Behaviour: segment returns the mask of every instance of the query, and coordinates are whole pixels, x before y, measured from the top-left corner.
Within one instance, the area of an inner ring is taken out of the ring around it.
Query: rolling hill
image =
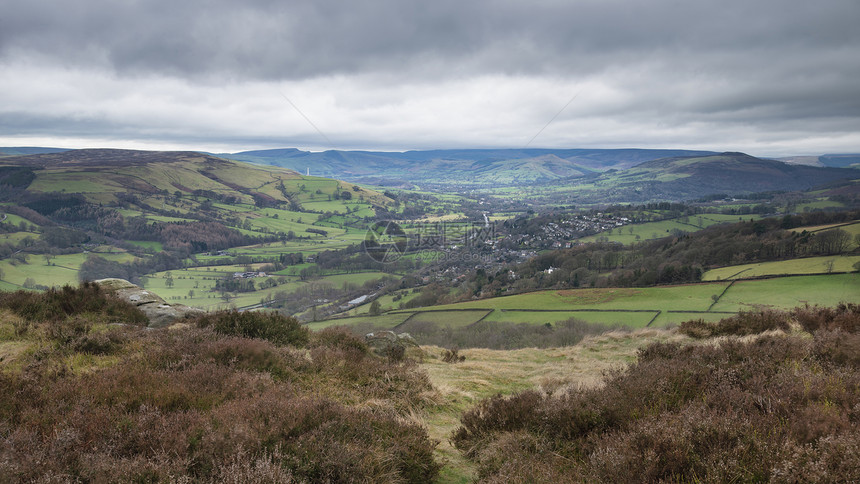
[[[70,150],[63,148],[33,147],[0,147],[0,157],[30,155],[34,154],[53,153],[58,153]]]
[[[293,149],[250,151],[220,155],[238,160],[285,167],[304,173],[308,169],[314,174],[359,182],[389,185],[411,185],[447,187],[514,186],[574,178],[587,178],[610,169],[626,169],[646,161],[675,156],[695,156],[711,154],[711,152],[683,150],[607,149],[502,149],[438,150],[395,152],[338,151],[310,152]]]
[[[163,152],[99,149],[87,149],[0,158],[0,289],[40,288],[105,277],[135,278],[148,273],[187,267],[186,258],[219,257],[242,264],[222,272],[242,271],[250,261],[277,260],[282,252],[308,254],[345,247],[361,241],[368,221],[378,209],[395,203],[381,193],[337,180],[303,175],[284,168],[254,165],[194,152]],[[184,290],[198,289],[197,305],[210,296],[202,290],[211,286],[213,271],[207,283]],[[251,246],[239,255],[234,248]],[[277,247],[256,247],[268,243]]]
[[[815,166],[822,166],[848,168],[860,168],[860,154],[826,154],[819,156],[799,156],[780,158],[781,161],[793,164],[799,164]]]
[[[581,203],[634,203],[658,200],[679,201],[695,199],[715,194],[735,196],[772,191],[798,191],[831,184],[841,185],[860,178],[860,172],[852,169],[793,165],[779,161],[759,158],[742,153],[727,152],[702,156],[664,158],[647,161],[627,170],[607,172],[586,181],[573,179],[552,183],[556,193],[566,193],[570,201]]]
[[[223,156],[248,162],[279,166],[358,182],[391,186],[432,188],[444,190],[475,189],[495,190],[513,187],[526,191],[535,189],[575,203],[606,203],[663,200],[682,201],[714,194],[740,195],[759,192],[804,190],[835,182],[859,178],[857,170],[827,166],[821,161],[815,166],[789,163],[732,152],[721,153],[683,150],[607,149],[581,149],[559,150],[536,149],[461,150],[410,151],[401,153],[387,152],[341,151],[309,152],[291,149],[240,152]],[[845,166],[852,158],[825,155],[815,159],[828,160],[827,165]]]
[[[362,190],[354,185],[316,177],[306,177],[292,170],[269,166],[252,165],[196,152],[173,152],[103,149],[83,149],[0,158],[0,181],[4,174],[14,173],[19,181],[5,184],[24,190],[30,194],[56,192],[82,194],[89,202],[109,204],[132,195],[145,198],[155,195],[170,194],[177,197],[210,194],[233,197],[239,202],[261,205],[293,202],[293,208],[300,207],[303,201],[312,201],[315,197],[306,195],[308,184],[332,185],[316,195],[328,195],[337,190],[354,191]],[[390,201],[378,193],[365,190],[362,194],[369,204],[384,204]]]

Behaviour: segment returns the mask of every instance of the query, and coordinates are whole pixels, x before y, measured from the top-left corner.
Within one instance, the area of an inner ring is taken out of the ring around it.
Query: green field
[[[573,317],[591,322],[607,324],[619,324],[630,327],[661,327],[693,319],[717,320],[740,311],[765,308],[788,309],[806,304],[832,306],[842,302],[860,302],[860,273],[817,276],[794,276],[760,280],[729,282],[725,281],[683,285],[635,288],[582,289],[553,291],[544,291],[410,310],[397,310],[380,317],[401,317],[410,321],[429,321],[445,326],[460,326],[472,323],[484,316],[481,312],[450,311],[456,309],[482,309],[491,311],[484,320],[537,324],[555,323]],[[375,324],[375,317],[341,319],[339,324],[350,324],[358,321]],[[716,305],[713,298],[722,295]]]
[[[496,310],[484,320],[491,321],[536,324],[540,325],[547,324],[552,324],[572,318],[580,319],[595,323],[614,325],[619,324],[629,327],[646,327],[658,313],[657,311],[630,312],[608,311],[562,311],[542,312],[507,310]]]
[[[759,307],[766,308],[784,309],[806,304],[826,306],[833,306],[841,302],[860,303],[860,273],[805,276],[795,276],[761,280],[737,281],[712,309],[716,311],[731,311],[746,310]]]
[[[324,320],[326,321],[313,322],[306,324],[310,329],[317,330],[332,326],[340,325],[349,326],[365,323],[371,324],[375,327],[381,329],[391,329],[400,324],[412,315],[409,313],[389,313],[374,317],[352,317]]]
[[[150,249],[154,251],[163,251],[163,245],[161,242],[153,241],[127,241],[136,246],[141,247],[145,249]]]
[[[788,260],[758,263],[724,267],[707,271],[703,276],[703,281],[714,281],[774,275],[787,275],[818,274],[832,272],[849,272],[854,270],[853,265],[860,261],[860,256],[823,256]]]
[[[843,203],[831,200],[818,200],[816,201],[799,204],[794,209],[798,211],[821,210],[831,208],[841,208],[846,206]]]
[[[19,226],[23,222],[28,225],[37,225],[29,220],[17,215],[13,214],[2,214],[2,222],[12,225]]]
[[[90,254],[84,253],[71,254],[52,256],[49,265],[42,255],[29,255],[27,264],[14,264],[9,260],[0,260],[0,271],[2,271],[2,281],[22,287],[27,278],[32,278],[36,284],[47,286],[62,286],[67,284],[78,285],[78,271],[81,265]],[[135,256],[122,252],[102,253],[96,254],[106,259],[119,262],[127,262],[133,260]]]
[[[608,241],[621,243],[627,245],[640,241],[657,239],[670,235],[673,231],[694,232],[716,224],[737,222],[741,220],[758,219],[762,217],[755,215],[747,215],[743,216],[715,214],[703,214],[696,216],[692,216],[660,221],[627,225],[579,239],[582,242]]]
[[[212,310],[232,306],[242,307],[257,304],[266,296],[273,296],[277,292],[291,293],[302,287],[306,287],[310,284],[325,284],[341,289],[344,285],[361,286],[367,281],[379,279],[387,274],[379,272],[370,272],[330,275],[303,281],[291,276],[272,276],[253,279],[256,286],[269,279],[280,280],[284,282],[274,287],[247,292],[232,293],[229,301],[224,301],[219,293],[213,291],[217,281],[236,272],[245,272],[246,265],[219,265],[207,267],[198,267],[154,273],[145,278],[143,287],[157,294],[170,303],[179,303],[189,306]],[[264,264],[249,264],[252,270],[259,270]],[[168,287],[168,272],[173,285]]]
[[[451,310],[447,311],[426,311],[413,313],[397,330],[409,332],[411,327],[418,326],[425,322],[431,322],[436,324],[441,327],[450,328],[458,328],[467,326],[473,324],[487,316],[490,310],[481,309],[479,310],[455,311]]]

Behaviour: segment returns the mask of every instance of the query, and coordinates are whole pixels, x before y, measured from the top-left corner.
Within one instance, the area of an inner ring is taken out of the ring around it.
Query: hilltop
[[[111,202],[128,195],[147,196],[166,192],[179,196],[207,192],[234,197],[240,202],[291,203],[301,191],[298,187],[298,183],[320,179],[316,177],[308,178],[292,170],[274,167],[267,167],[234,161],[196,152],[147,151],[108,149],[84,149],[0,158],[0,165],[7,171],[27,171],[35,175],[30,182],[13,185],[31,192],[59,192],[83,194],[90,202]],[[388,201],[375,192],[366,192],[369,203],[384,204]],[[352,190],[353,184],[341,183],[341,189]]]
[[[106,149],[85,149],[0,158],[0,289],[41,288],[88,279],[115,277],[134,280],[146,273],[187,267],[186,259],[218,254],[235,261],[225,251],[234,247],[291,242],[289,250],[269,249],[266,260],[277,259],[282,252],[294,252],[291,260],[302,260],[301,253],[348,246],[358,241],[376,210],[392,207],[393,201],[381,193],[346,182],[300,174],[292,170],[228,160],[196,152],[162,152]],[[44,264],[34,268],[34,255],[44,259]],[[199,286],[198,299],[211,297]],[[229,269],[230,273],[244,270],[244,266]]]

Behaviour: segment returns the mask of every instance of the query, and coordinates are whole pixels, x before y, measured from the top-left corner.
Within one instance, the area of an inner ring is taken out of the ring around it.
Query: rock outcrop
[[[138,307],[147,317],[150,321],[148,327],[155,328],[168,326],[183,319],[193,317],[205,313],[202,309],[194,308],[179,304],[170,304],[157,295],[123,279],[110,278],[94,281],[102,288],[113,292],[120,298]]]
[[[403,333],[397,334],[392,331],[380,331],[373,333],[369,333],[365,335],[365,341],[374,353],[380,356],[391,358],[397,360],[402,359],[407,347],[420,347],[413,337],[407,333]]]

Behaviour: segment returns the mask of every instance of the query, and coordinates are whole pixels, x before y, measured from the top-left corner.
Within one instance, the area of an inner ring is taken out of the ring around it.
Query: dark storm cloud
[[[588,142],[609,144],[688,143],[723,144],[736,140],[782,139],[803,145],[795,127],[802,125],[812,139],[839,138],[838,146],[853,146],[860,131],[860,3],[855,0],[774,0],[705,2],[689,0],[432,1],[375,0],[358,2],[331,1],[207,0],[189,1],[79,0],[73,1],[8,0],[0,13],[0,110],[12,135],[47,134],[70,119],[82,121],[73,129],[145,135],[196,138],[245,136],[278,144],[278,133],[309,130],[277,92],[285,88],[332,139],[384,145],[380,137],[401,139],[403,148],[462,144],[503,145],[527,140],[578,92],[575,102],[542,134],[538,142],[566,145]]]
[[[283,2],[262,0],[150,1],[81,0],[72,2],[14,0],[3,12],[0,44],[5,55],[17,51],[51,57],[60,62],[107,65],[121,73],[142,71],[184,75],[227,74],[234,77],[289,78],[380,70],[422,71],[443,68],[461,73],[488,72],[595,72],[617,63],[635,63],[651,57],[673,59],[680,69],[705,67],[712,60],[731,70],[765,68],[772,63],[798,66],[822,49],[859,46],[855,19],[860,18],[860,4],[854,0],[814,2],[790,0],[707,2],[664,0],[644,2],[602,0],[569,2],[455,1],[413,2],[390,0],[355,2],[316,0]],[[729,63],[718,57],[731,54]],[[843,61],[858,60],[857,53]]]

